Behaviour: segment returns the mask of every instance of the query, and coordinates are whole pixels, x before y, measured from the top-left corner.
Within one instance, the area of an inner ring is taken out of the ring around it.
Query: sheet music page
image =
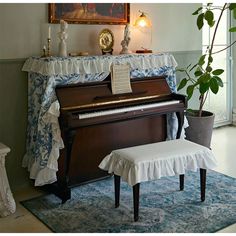
[[[132,90],[130,80],[130,66],[127,64],[113,64],[111,69],[111,81],[112,93],[115,94],[129,93],[133,91]]]

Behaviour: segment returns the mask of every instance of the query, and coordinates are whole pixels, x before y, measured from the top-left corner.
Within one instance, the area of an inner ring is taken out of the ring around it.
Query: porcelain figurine
[[[59,56],[62,57],[66,57],[67,55],[67,51],[66,40],[68,36],[67,32],[66,31],[68,27],[68,23],[66,21],[62,20],[60,20],[60,24],[61,30],[58,34],[59,40],[60,38],[59,47]]]
[[[121,54],[128,54],[132,53],[128,48],[128,46],[130,42],[131,38],[130,37],[130,26],[128,23],[125,27],[124,34],[124,38],[121,42],[122,49],[120,53]]]

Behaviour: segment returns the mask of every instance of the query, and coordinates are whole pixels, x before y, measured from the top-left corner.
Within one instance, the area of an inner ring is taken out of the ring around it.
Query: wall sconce
[[[136,20],[134,24],[135,27],[140,28],[151,28],[152,26],[150,19],[145,15],[147,14],[143,12],[139,10],[139,11],[141,14]],[[140,50],[136,50],[136,53],[152,53],[152,50],[142,47],[144,49]],[[152,29],[150,29],[151,37],[151,43],[152,41]]]
[[[139,11],[141,14],[136,20],[134,26],[137,27],[151,27],[151,22],[145,14],[145,13],[139,10]]]

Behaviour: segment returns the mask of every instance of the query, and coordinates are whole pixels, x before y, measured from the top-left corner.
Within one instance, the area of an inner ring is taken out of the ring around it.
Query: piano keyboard
[[[180,103],[180,101],[176,100],[172,101],[168,101],[156,103],[147,104],[134,106],[126,107],[115,109],[106,110],[102,111],[92,112],[87,113],[79,114],[79,119],[84,119],[97,117],[102,116],[111,115],[115,114],[128,112],[141,110],[141,111],[145,109],[155,108],[164,106],[176,104]]]

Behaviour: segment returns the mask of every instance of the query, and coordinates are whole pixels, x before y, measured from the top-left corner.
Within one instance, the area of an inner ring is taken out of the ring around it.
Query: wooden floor
[[[37,233],[47,233],[51,232],[48,228],[22,206],[19,201],[32,198],[43,193],[30,188],[24,189],[14,193],[14,197],[17,203],[17,209],[16,213],[4,218],[0,218],[0,233],[22,233],[26,232]],[[235,147],[236,127],[221,127],[223,128],[218,128],[213,131],[212,148],[213,151],[216,156],[218,162],[218,166],[215,170],[222,173],[229,175],[236,178],[236,168]],[[220,231],[220,233],[236,233],[236,223]]]

